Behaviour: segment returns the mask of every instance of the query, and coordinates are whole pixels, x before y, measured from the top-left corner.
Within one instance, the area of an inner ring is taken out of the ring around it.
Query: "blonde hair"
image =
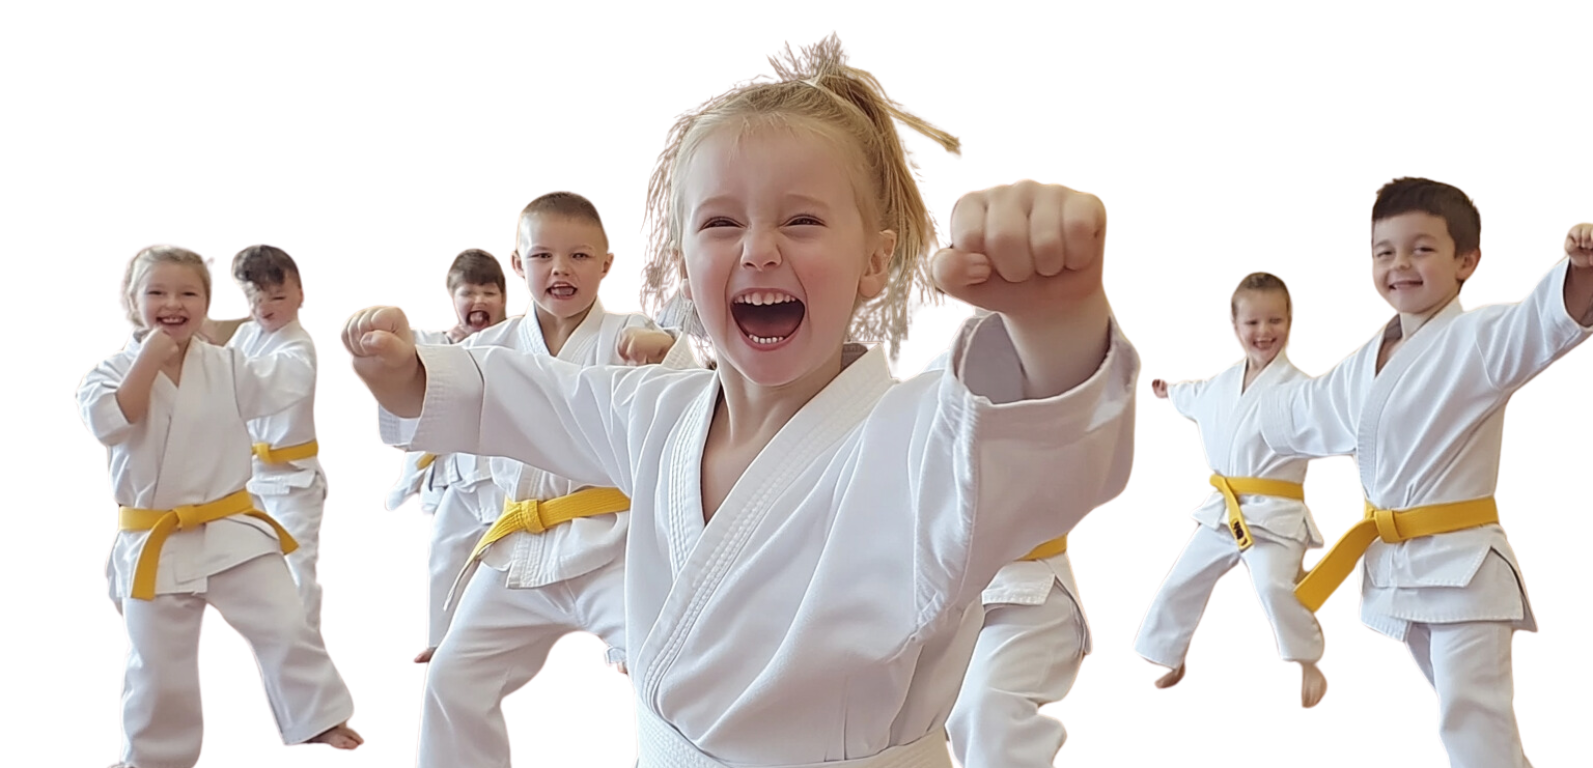
[[[1284,294],[1284,301],[1289,307],[1289,324],[1294,323],[1294,293],[1289,288],[1289,284],[1275,274],[1264,269],[1257,269],[1238,280],[1240,284],[1233,286],[1233,293],[1228,293],[1228,323],[1235,323],[1239,310],[1234,303],[1240,292],[1247,290],[1254,292],[1267,292],[1271,290]]]
[[[742,130],[756,126],[787,126],[803,120],[849,140],[861,155],[864,187],[858,190],[866,224],[897,233],[896,247],[890,258],[887,290],[857,306],[849,332],[854,340],[887,340],[893,358],[906,335],[909,304],[915,291],[922,299],[935,299],[924,258],[935,243],[934,226],[914,178],[915,169],[894,124],[898,121],[955,154],[960,152],[959,140],[906,111],[887,97],[873,74],[847,66],[839,40],[833,34],[796,56],[787,45],[784,59],[770,58],[777,80],[746,83],[708,101],[676,120],[649,184],[647,217],[650,228],[649,257],[643,273],[642,302],[654,313],[672,306],[685,317],[680,327],[698,337],[704,335],[694,308],[678,309],[685,262],[681,250],[684,216],[679,174],[699,144],[717,128],[731,124]]]
[[[122,299],[129,319],[134,326],[141,329],[145,328],[138,310],[137,295],[146,283],[151,269],[157,264],[175,264],[190,267],[198,274],[204,289],[205,303],[208,310],[211,297],[211,277],[206,261],[192,251],[169,245],[157,245],[140,250],[130,261],[124,274]]]
[[[714,343],[707,338],[707,330],[703,326],[703,319],[696,314],[696,309],[686,297],[676,293],[663,301],[664,305],[653,318],[660,328],[673,328],[691,339],[691,346],[703,350],[703,356],[710,360],[714,359]]]

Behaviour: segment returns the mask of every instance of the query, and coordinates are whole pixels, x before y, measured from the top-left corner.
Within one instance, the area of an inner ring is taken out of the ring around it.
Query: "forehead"
[[[1450,240],[1446,221],[1443,217],[1420,211],[1413,211],[1379,220],[1373,223],[1373,243],[1391,240],[1430,237],[1435,239]]]
[[[276,283],[257,283],[245,281],[242,288],[246,293],[263,294],[271,294],[289,291],[300,286],[296,276],[290,274],[286,275],[284,281]]]
[[[481,292],[492,293],[499,293],[498,285],[491,283],[478,283],[462,282],[455,286],[454,292],[457,294],[464,294]]]
[[[203,288],[204,281],[198,269],[188,265],[169,262],[158,262],[151,265],[145,275],[145,284],[157,284],[174,286]]]
[[[548,213],[523,215],[519,232],[522,239],[532,245],[606,247],[606,236],[602,227],[596,222],[580,217]]]
[[[806,122],[780,125],[724,125],[713,130],[699,142],[681,167],[679,197],[688,212],[706,203],[805,199],[839,208],[856,207],[858,177],[861,165],[845,148],[847,143],[821,127]]]
[[[1235,300],[1239,315],[1285,314],[1287,308],[1287,301],[1283,292],[1275,290],[1245,290],[1238,293]]]

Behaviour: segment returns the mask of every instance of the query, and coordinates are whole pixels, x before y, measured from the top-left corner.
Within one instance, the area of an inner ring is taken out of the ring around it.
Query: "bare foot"
[[[429,663],[437,649],[436,647],[429,647],[419,654],[414,659],[414,663],[421,664]]]
[[[1165,689],[1173,686],[1180,682],[1185,672],[1185,665],[1181,664],[1156,681],[1155,686],[1159,689]]]
[[[1317,705],[1323,697],[1327,689],[1327,682],[1323,674],[1313,662],[1300,662],[1302,669],[1302,687],[1301,691],[1302,707],[1311,708]]]
[[[344,723],[327,730],[310,739],[306,743],[323,743],[340,750],[352,750],[364,743],[363,738],[356,732]]]

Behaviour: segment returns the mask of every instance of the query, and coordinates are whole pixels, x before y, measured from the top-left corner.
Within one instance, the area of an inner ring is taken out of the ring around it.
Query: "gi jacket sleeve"
[[[907,489],[915,506],[918,552],[916,556],[921,620],[932,621],[942,612],[972,603],[998,571],[1042,543],[1068,533],[1087,513],[1116,497],[1126,485],[1132,467],[1135,387],[1139,370],[1138,354],[1112,318],[1108,353],[1096,373],[1071,391],[1046,399],[1023,400],[1021,363],[1000,315],[986,315],[965,324],[930,400],[931,414],[917,423],[908,463]]]
[[[229,355],[233,371],[233,383],[240,416],[247,421],[282,412],[313,393],[315,385],[315,360],[313,348],[305,341],[294,341],[267,355],[251,358],[236,348],[221,348]]]
[[[1593,327],[1583,327],[1567,313],[1564,298],[1564,285],[1570,265],[1567,259],[1556,265],[1523,302],[1513,305],[1489,307],[1477,310],[1479,324],[1474,338],[1482,372],[1496,392],[1507,393],[1517,390],[1586,339]]]
[[[552,358],[501,347],[417,346],[427,376],[427,386],[419,420],[403,420],[382,409],[381,430],[384,442],[436,454],[459,453],[510,458],[582,484],[613,486],[630,495],[633,483],[629,442],[632,431],[652,428],[652,414],[635,414],[639,387],[660,370],[655,366],[636,368],[606,366],[584,367]]]
[[[1198,381],[1173,383],[1168,385],[1168,399],[1180,415],[1188,419],[1198,421],[1199,405],[1200,400],[1211,384],[1211,379]]]
[[[1264,394],[1261,419],[1262,437],[1271,450],[1282,456],[1320,457],[1353,454],[1356,449],[1356,425],[1352,405],[1352,383],[1363,353],[1359,351],[1322,376],[1281,385]]]
[[[116,399],[117,392],[132,362],[132,355],[120,354],[103,362],[92,370],[81,383],[77,393],[80,415],[91,433],[104,446],[116,445],[126,441],[133,432],[133,426],[127,419]]]

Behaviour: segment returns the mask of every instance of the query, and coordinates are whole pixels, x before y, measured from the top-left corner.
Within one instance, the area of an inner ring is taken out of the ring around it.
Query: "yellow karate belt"
[[[1348,575],[1375,539],[1391,544],[1422,537],[1465,530],[1498,522],[1497,508],[1493,497],[1421,507],[1406,510],[1377,510],[1368,500],[1365,518],[1350,529],[1328,552],[1295,588],[1295,595],[1312,612],[1316,612]]]
[[[1237,497],[1241,494],[1272,496],[1304,501],[1303,484],[1264,478],[1235,478],[1213,474],[1209,481],[1222,495],[1226,503],[1228,529],[1242,552],[1253,546],[1254,540],[1244,517]]]
[[[253,454],[265,464],[283,464],[315,457],[318,453],[318,443],[313,440],[306,443],[277,449],[272,449],[269,443],[254,443],[253,448]]]
[[[282,554],[292,553],[298,544],[282,526],[268,515],[255,509],[250,494],[244,489],[218,500],[198,505],[187,505],[168,510],[154,510],[120,507],[120,529],[124,531],[150,531],[136,565],[131,596],[136,599],[149,600],[155,596],[156,574],[161,550],[172,530],[191,530],[210,522],[241,514],[257,518],[271,525],[280,540]]]
[[[1041,560],[1065,553],[1067,549],[1067,535],[1045,542],[1021,558],[1020,561],[1034,561]]]
[[[506,501],[502,514],[475,547],[469,559],[469,563],[477,562],[489,546],[516,532],[524,531],[536,534],[576,519],[626,511],[630,508],[630,500],[616,488],[588,488],[565,496],[543,501],[532,499],[520,501]]]
[[[437,457],[435,454],[429,453],[423,453],[417,464],[417,468],[423,470],[427,468],[433,464]]]

